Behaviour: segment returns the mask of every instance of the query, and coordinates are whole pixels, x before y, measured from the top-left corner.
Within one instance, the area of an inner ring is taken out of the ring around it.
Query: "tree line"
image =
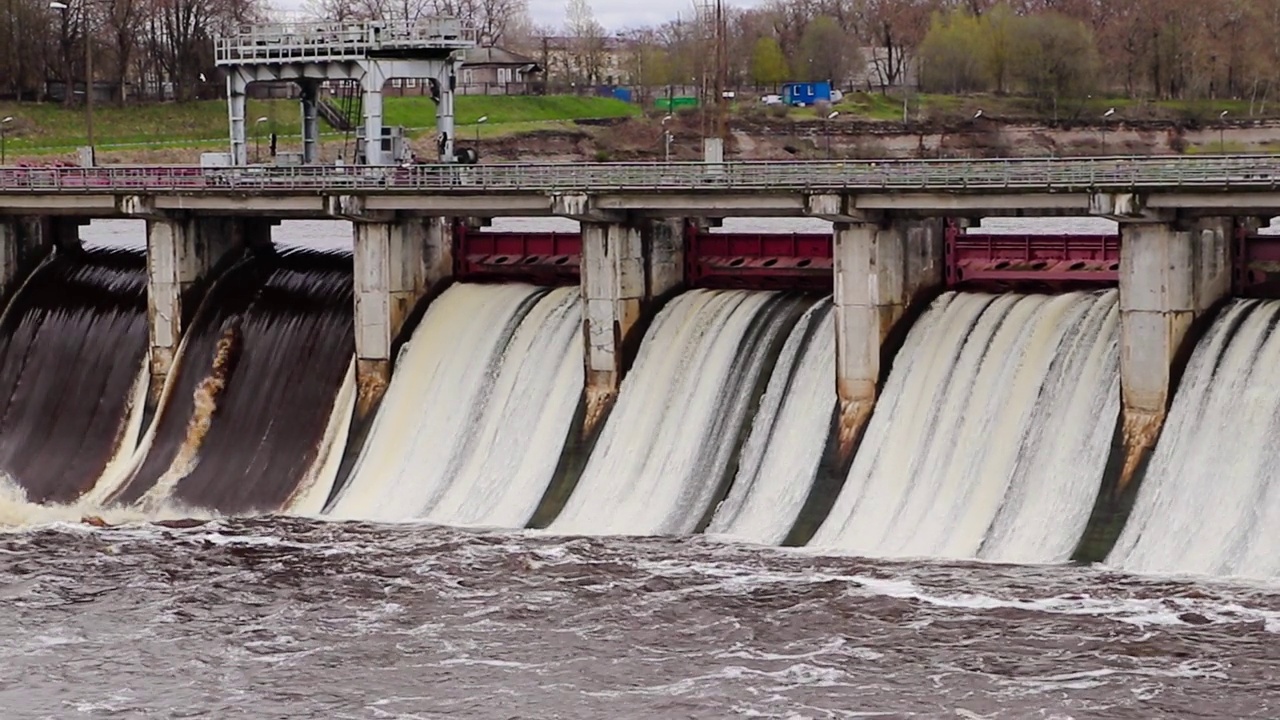
[[[64,0],[55,4],[47,0],[3,0],[5,9],[0,19],[0,93],[18,99],[44,99],[50,83],[63,83],[65,100],[72,101],[76,84],[83,89],[88,65],[92,64],[94,83],[109,83],[119,101],[127,100],[131,92],[154,93],[165,83],[177,99],[195,98],[213,74],[213,37],[238,25],[261,20],[264,14],[257,0]]]
[[[1163,99],[1222,98],[1266,98],[1280,71],[1280,0],[834,0],[770,0],[751,8],[726,7],[721,30],[728,65],[722,71],[729,87],[772,86],[784,81],[830,79],[843,86],[880,90],[918,84],[925,91],[1026,93],[1045,100],[1094,92]],[[263,0],[65,0],[65,10],[52,6],[49,0],[0,0],[0,94],[29,99],[43,97],[50,82],[84,86],[87,50],[92,52],[95,81],[110,84],[121,100],[165,85],[178,100],[221,91],[213,66],[213,38],[242,24],[270,18]],[[531,28],[525,0],[307,0],[307,16],[323,20],[410,19],[436,15],[460,17],[477,30],[482,43],[501,45],[537,58],[546,56],[549,36],[570,43],[561,49],[584,56],[565,70],[584,77],[558,78],[554,67],[548,80],[601,83],[611,61],[634,84],[648,87],[706,85],[714,72],[715,29],[704,2],[658,26],[609,31],[596,22],[586,0],[570,0],[563,28]]]
[[[771,86],[787,80],[831,79],[846,87],[856,81],[866,89],[885,89],[918,83],[922,90],[941,92],[1020,92],[1048,99],[1097,91],[1160,99],[1264,97],[1280,72],[1280,0],[891,0],[770,0],[753,8],[729,9],[726,31],[729,83],[738,86]],[[696,5],[688,14],[657,26],[627,31],[630,76],[643,86],[699,82],[706,72],[711,29]]]
[[[51,85],[63,85],[63,99],[72,103],[84,86],[87,66],[91,65],[96,86],[109,85],[117,100],[124,103],[132,97],[171,97],[178,100],[222,96],[223,90],[214,63],[214,38],[245,24],[274,20],[263,0],[58,0],[0,0],[0,95],[16,99],[45,100]],[[351,21],[372,19],[411,20],[434,16],[462,17],[486,44],[502,44],[512,32],[528,35],[527,0],[308,0],[304,15],[311,20]]]

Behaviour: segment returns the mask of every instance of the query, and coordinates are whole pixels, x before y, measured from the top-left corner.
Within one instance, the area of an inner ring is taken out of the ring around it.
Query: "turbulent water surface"
[[[1055,296],[948,293],[939,298],[910,331],[875,410],[840,497],[812,543],[877,556],[934,556],[1032,562],[1061,561],[1070,557],[1086,525],[1099,488],[1119,410],[1118,308],[1114,291],[1102,293],[1072,293]]]
[[[419,523],[379,524],[274,517],[95,527],[30,523],[80,519],[79,507],[37,507],[0,496],[0,548],[0,718],[636,718],[955,718],[972,719],[1280,718],[1280,583],[1152,575],[1078,566],[863,559],[847,554],[938,554],[1036,562],[1065,557],[1083,529],[1117,412],[1114,292],[1051,298],[946,296],[917,324],[897,360],[853,471],[816,549],[781,549],[711,537],[566,537],[542,531],[469,531]],[[709,530],[766,543],[780,540],[812,485],[830,425],[834,353],[830,303],[815,298],[740,292],[688,292],[657,317],[558,529],[598,533],[687,533],[716,510]],[[178,508],[317,513],[351,407],[351,271],[346,256],[240,270],[218,286],[226,302],[196,319],[155,426],[117,496],[129,502],[165,489]],[[401,361],[416,372],[397,379],[372,446],[386,452],[363,463],[346,497],[364,517],[465,522],[518,523],[544,485],[580,382],[581,362],[566,343],[580,331],[574,292],[519,288],[449,291],[467,311],[446,321],[428,314]],[[1192,359],[1130,524],[1110,562],[1144,570],[1275,575],[1275,368],[1277,303],[1238,303],[1229,308]],[[0,453],[0,469],[75,460],[27,451],[24,441]],[[11,398],[31,389],[20,372],[5,367]],[[52,355],[89,364],[89,345]],[[283,229],[303,242],[323,234]],[[107,385],[127,386],[123,369]]]
[[[1241,300],[1226,308],[1193,354],[1139,492],[1137,502],[1109,561],[1134,570],[1191,572],[1256,577],[1280,577],[1280,447],[1275,440],[1280,426],[1280,384],[1277,370],[1280,359],[1280,301]]]
[[[428,527],[323,524],[278,519],[170,529],[142,526],[101,530],[67,527],[0,535],[0,702],[5,717],[526,718],[924,717],[929,718],[1273,718],[1280,710],[1274,683],[1280,656],[1280,590],[1155,580],[1084,569],[950,564],[902,564],[817,556],[712,541],[482,534]]]

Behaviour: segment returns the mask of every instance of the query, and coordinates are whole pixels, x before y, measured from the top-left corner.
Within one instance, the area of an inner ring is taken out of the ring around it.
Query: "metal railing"
[[[188,166],[112,166],[92,168],[0,168],[0,194],[40,192],[81,193],[251,192],[264,193],[337,192],[466,194],[479,192],[538,193],[583,191],[816,192],[824,191],[1055,192],[1102,190],[1169,190],[1182,188],[1255,190],[1276,188],[1280,177],[1280,156],[1158,157],[1133,158],[802,162],[700,163],[416,165],[412,166],[332,166],[203,168]]]
[[[241,26],[236,33],[215,38],[215,61],[219,65],[271,61],[341,59],[362,58],[382,50],[406,50],[436,48],[466,48],[474,45],[475,32],[459,19],[434,17],[413,21],[373,21],[346,23],[289,23]]]

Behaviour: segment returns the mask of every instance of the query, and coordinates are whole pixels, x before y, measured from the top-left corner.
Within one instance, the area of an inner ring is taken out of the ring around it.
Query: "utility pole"
[[[548,94],[546,89],[550,84],[551,72],[549,62],[549,37],[545,35],[542,38],[542,66],[544,90],[542,94]]]
[[[85,86],[86,100],[86,119],[87,141],[91,155],[95,146],[93,108],[94,98],[94,79],[92,43],[93,36],[91,30],[89,13],[91,4],[85,0],[82,13],[84,17],[85,58],[86,70]]]
[[[717,114],[717,136],[726,144],[728,140],[727,125],[727,105],[725,94],[727,87],[727,49],[726,44],[727,24],[724,12],[723,0],[715,0],[715,22],[716,46],[715,50],[716,66],[716,78],[715,87]]]

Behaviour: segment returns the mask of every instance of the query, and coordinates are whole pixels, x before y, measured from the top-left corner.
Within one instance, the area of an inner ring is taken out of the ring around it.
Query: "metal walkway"
[[[361,90],[361,125],[365,142],[359,144],[357,161],[375,165],[397,162],[396,152],[405,150],[401,131],[384,127],[382,92],[387,81],[396,78],[422,79],[430,84],[435,98],[438,159],[447,164],[456,161],[453,90],[462,49],[474,46],[475,33],[458,19],[436,17],[410,22],[296,23],[245,26],[214,41],[216,64],[226,68],[231,165],[249,165],[247,137],[249,121],[246,102],[249,85],[258,82],[294,82],[301,88],[302,162],[309,165],[320,162],[319,108],[322,100],[320,87],[324,81],[359,82]]]
[[[452,18],[431,18],[413,22],[300,23],[242,26],[233,34],[215,40],[215,60],[218,65],[270,64],[302,62],[337,62],[382,57],[411,58],[434,58],[446,56],[454,50],[474,46],[474,32],[465,27],[460,20]]]
[[[434,192],[542,193],[580,191],[722,192],[740,190],[754,193],[844,191],[960,193],[982,194],[997,191],[1036,193],[1190,189],[1227,192],[1280,189],[1280,155],[1225,157],[1146,157],[1138,158],[799,162],[699,163],[600,163],[302,167],[203,168],[187,166],[110,166],[91,168],[0,168],[0,195],[29,192],[104,193],[224,192],[229,188],[249,192],[356,190],[363,193]]]

